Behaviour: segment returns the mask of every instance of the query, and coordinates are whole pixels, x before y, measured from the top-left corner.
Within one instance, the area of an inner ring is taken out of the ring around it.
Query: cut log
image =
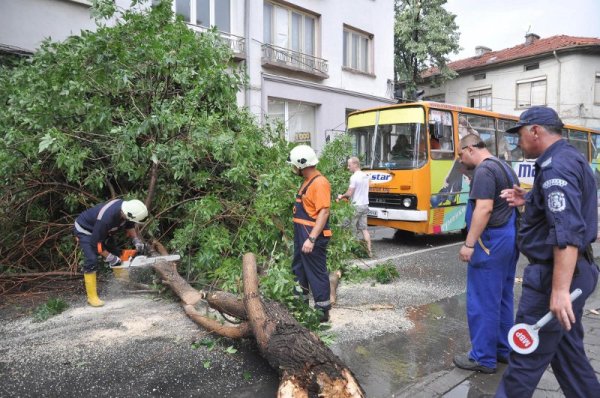
[[[281,379],[277,397],[304,397],[312,396],[335,397],[364,397],[364,392],[352,373],[330,349],[313,333],[298,323],[281,304],[274,302],[264,302],[259,294],[255,257],[250,253],[243,257],[244,300],[249,320],[261,354],[273,368],[279,370]]]
[[[166,284],[182,299],[185,312],[196,323],[210,331],[229,338],[240,338],[254,336],[261,354],[280,375],[279,398],[329,397],[352,398],[360,398],[365,396],[364,391],[352,373],[330,349],[313,333],[298,323],[282,304],[271,301],[264,301],[259,293],[255,256],[250,253],[244,256],[243,268],[244,297],[242,301],[234,295],[224,292],[212,292],[208,294],[195,290],[178,274],[174,266],[164,261],[155,263],[153,267]],[[201,300],[205,300],[211,307],[244,321],[236,326],[228,326],[203,315],[193,307]],[[164,255],[166,252],[163,247],[159,252]]]
[[[332,306],[336,303],[337,297],[337,290],[340,278],[341,278],[342,274],[340,270],[337,270],[329,274],[330,288],[330,301]]]

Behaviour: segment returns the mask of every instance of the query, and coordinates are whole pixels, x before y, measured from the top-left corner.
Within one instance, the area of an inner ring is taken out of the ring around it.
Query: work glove
[[[146,254],[147,250],[147,246],[139,237],[135,237],[132,241],[136,249],[137,253],[141,255]]]
[[[111,267],[115,267],[121,265],[121,261],[118,256],[115,255],[111,253],[109,253],[106,257],[104,261]]]

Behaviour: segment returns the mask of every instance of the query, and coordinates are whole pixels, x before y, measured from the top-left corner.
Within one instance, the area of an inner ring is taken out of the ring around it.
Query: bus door
[[[430,109],[428,122],[431,159],[430,176],[430,186],[431,190],[430,205],[431,209],[429,215],[430,229],[432,233],[440,233],[464,229],[465,199],[462,194],[463,176],[463,167],[454,154],[457,144],[455,140],[456,135],[453,126],[453,117],[450,111],[435,109]]]
[[[591,134],[592,153],[591,166],[593,170],[596,180],[597,187],[600,193],[600,134]]]

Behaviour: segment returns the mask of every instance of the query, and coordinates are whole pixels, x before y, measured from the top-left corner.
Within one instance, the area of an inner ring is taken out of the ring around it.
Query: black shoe
[[[509,362],[509,356],[504,356],[498,355],[497,358],[497,362],[500,363],[508,364]]]
[[[329,310],[318,310],[322,312],[322,314],[319,320],[321,324],[329,321]]]
[[[487,374],[492,374],[496,372],[496,368],[491,368],[480,364],[476,361],[470,358],[469,358],[468,354],[459,354],[454,357],[453,361],[455,365],[459,368],[467,370],[476,371]]]

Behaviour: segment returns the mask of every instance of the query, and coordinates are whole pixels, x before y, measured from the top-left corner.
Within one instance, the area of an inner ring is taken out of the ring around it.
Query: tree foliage
[[[146,238],[155,237],[182,255],[187,276],[198,283],[209,283],[236,293],[240,287],[242,254],[249,251],[256,253],[263,268],[267,296],[289,301],[294,283],[290,268],[292,244],[291,212],[294,194],[302,180],[292,174],[286,162],[290,146],[276,129],[259,126],[252,115],[236,106],[236,94],[245,83],[245,72],[232,61],[232,53],[216,32],[194,33],[180,20],[173,17],[169,2],[164,2],[144,13],[125,11],[115,27],[99,27],[97,32],[84,32],[61,43],[45,42],[33,57],[13,68],[0,68],[0,124],[4,132],[0,145],[0,224],[0,272],[41,271],[77,267],[71,229],[75,217],[86,208],[113,197],[138,198],[148,203],[152,217],[142,230]],[[349,176],[343,168],[351,147],[348,140],[336,140],[325,149],[318,167],[331,181],[334,192],[344,192]],[[349,232],[336,227],[352,211],[348,205],[334,204],[332,222],[335,231],[330,248],[330,268],[340,268],[357,247]]]
[[[455,76],[455,72],[447,67],[448,55],[457,52],[460,48],[458,42],[460,34],[455,20],[456,16],[446,10],[443,6],[447,0],[395,0],[395,35],[394,39],[395,47],[395,67],[397,80],[404,83],[409,96],[413,96],[418,84],[422,82],[420,73],[429,68],[436,68],[439,74],[435,75],[439,84],[440,83]]]

